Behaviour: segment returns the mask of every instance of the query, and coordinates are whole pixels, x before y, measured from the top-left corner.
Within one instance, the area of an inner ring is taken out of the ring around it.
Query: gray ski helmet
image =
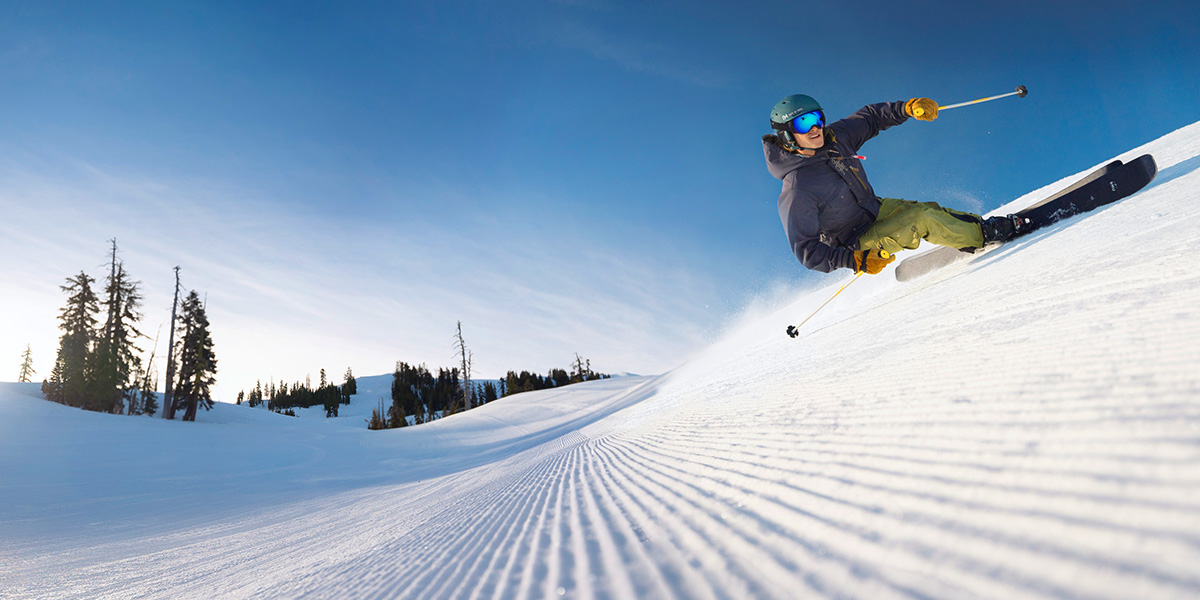
[[[786,97],[779,101],[772,110],[771,117],[772,129],[781,129],[780,125],[785,125],[798,116],[806,113],[822,109],[819,103],[811,97],[803,94],[794,94]]]

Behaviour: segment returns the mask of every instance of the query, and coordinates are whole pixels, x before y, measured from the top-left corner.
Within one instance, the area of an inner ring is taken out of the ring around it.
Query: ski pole
[[[1028,92],[1025,86],[1021,85],[1016,87],[1016,91],[1000,95],[987,97],[975,100],[944,106],[939,106],[938,111],[950,109],[998,99],[1015,95],[1022,98],[1026,96]],[[914,116],[920,116],[924,114],[923,109],[917,108],[913,109]]]
[[[787,333],[789,337],[794,338],[799,335],[799,328],[802,326],[841,293],[845,289],[862,275],[865,271],[858,271],[853,278],[848,281],[835,292],[832,296],[819,306],[807,317],[797,325],[789,325],[787,329]],[[880,254],[882,258],[887,259],[890,255],[885,251],[880,249]]]
[[[787,329],[787,333],[789,337],[794,338],[798,336],[800,327],[818,313],[821,309],[835,298],[847,287],[859,278],[864,273],[860,271],[851,279],[835,292],[832,296],[819,306],[807,317],[797,325],[789,325]]]

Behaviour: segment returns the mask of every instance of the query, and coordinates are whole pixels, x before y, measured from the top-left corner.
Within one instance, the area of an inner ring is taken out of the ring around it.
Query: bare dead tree
[[[473,387],[471,383],[471,363],[473,355],[467,348],[462,334],[461,321],[458,321],[454,347],[459,351],[461,362],[461,370],[462,374],[461,385],[463,394],[464,408],[470,410],[473,406]]]
[[[164,419],[174,419],[175,405],[173,391],[173,387],[175,371],[174,350],[174,338],[176,323],[176,310],[179,304],[179,298],[180,282],[179,277],[180,267],[176,266],[174,270],[176,278],[176,283],[172,308],[169,338],[163,413]]]

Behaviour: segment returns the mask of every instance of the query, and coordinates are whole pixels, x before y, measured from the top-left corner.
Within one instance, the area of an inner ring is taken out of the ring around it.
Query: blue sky
[[[565,366],[578,351],[601,370],[652,373],[670,370],[750,307],[769,306],[789,290],[829,283],[831,277],[805,272],[787,248],[775,207],[780,185],[765,172],[759,141],[772,105],[785,94],[808,93],[836,119],[868,103],[928,96],[946,105],[1028,86],[1031,95],[946,112],[934,124],[913,121],[884,133],[861,149],[877,193],[986,212],[1020,195],[1200,119],[1200,8],[1189,2],[1008,2],[986,7],[961,3],[627,2],[549,0],[539,2],[7,3],[0,20],[0,180],[0,363],[17,367],[26,342],[32,345],[40,377],[50,372],[57,341],[58,284],[81,269],[101,277],[107,239],[118,238],[129,271],[146,283],[145,329],[152,337],[169,312],[172,265],[182,266],[184,287],[208,294],[224,399],[261,377],[293,381],[320,370],[386,373],[396,360],[449,366],[455,321],[461,320],[480,376]]]

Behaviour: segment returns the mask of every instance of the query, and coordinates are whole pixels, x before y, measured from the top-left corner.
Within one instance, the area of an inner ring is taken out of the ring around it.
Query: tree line
[[[260,379],[248,395],[244,390],[239,392],[236,403],[240,405],[245,403],[252,408],[260,406],[265,401],[269,410],[279,413],[295,416],[294,408],[306,408],[319,405],[324,407],[327,417],[337,417],[339,405],[349,405],[351,396],[357,393],[357,385],[351,369],[347,368],[343,385],[336,385],[328,381],[325,369],[320,369],[320,384],[314,388],[308,378],[304,383],[298,382],[290,386],[284,382],[277,386],[272,382],[264,389]]]
[[[590,360],[585,360],[576,355],[576,360],[570,372],[564,369],[552,369],[546,377],[523,371],[519,373],[508,371],[504,379],[497,382],[485,381],[475,385],[462,385],[459,368],[439,368],[435,376],[425,365],[413,366],[401,361],[397,363],[393,376],[390,405],[385,406],[384,400],[380,399],[378,408],[373,409],[367,428],[374,430],[404,427],[424,423],[472,408],[473,403],[483,405],[510,394],[564,386],[569,384],[610,377],[591,370]]]
[[[609,375],[595,372],[590,368],[590,359],[583,359],[577,354],[569,372],[564,369],[551,369],[545,377],[526,371],[516,372],[508,371],[502,382],[501,396],[518,393],[558,387],[581,382],[609,378]]]
[[[374,411],[368,425],[369,429],[397,428],[429,422],[467,409],[467,389],[463,384],[459,368],[439,368],[436,377],[425,365],[413,366],[399,361],[394,372],[391,388],[391,404],[385,411],[382,406]]]
[[[159,384],[152,350],[148,361],[143,362],[139,355],[143,351],[137,344],[140,339],[149,339],[136,327],[143,317],[141,283],[132,279],[119,257],[116,240],[112,240],[109,270],[101,296],[92,287],[97,281],[82,271],[59,288],[67,295],[66,305],[59,313],[59,328],[63,331],[53,370],[42,385],[43,394],[49,400],[92,411],[136,415],[155,415],[159,408],[155,390]],[[198,407],[212,408],[211,387],[214,383],[217,363],[204,303],[194,289],[180,304],[178,272],[176,267],[176,291],[173,303],[163,415],[173,419],[177,408],[184,411],[183,420],[194,421]],[[23,379],[32,369],[27,347],[22,373]],[[179,342],[173,341],[178,332]]]

